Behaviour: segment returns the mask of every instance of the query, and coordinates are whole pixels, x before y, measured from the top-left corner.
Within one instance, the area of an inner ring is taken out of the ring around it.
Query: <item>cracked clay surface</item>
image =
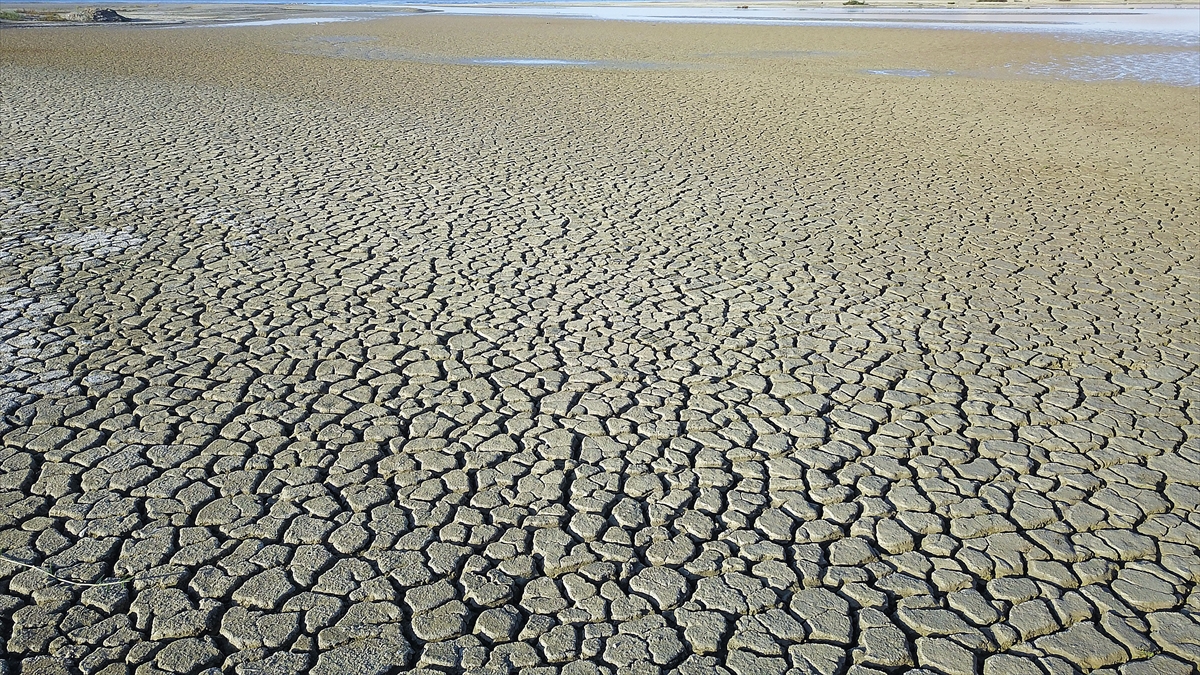
[[[212,30],[8,30],[0,43],[0,592],[1,673],[326,675],[403,673],[869,675],[878,673],[1188,675],[1200,665],[1200,488],[1197,90],[1146,85],[869,76],[870,67],[952,70],[948,52],[979,65],[1067,48],[1050,37],[856,29],[626,24],[532,19],[410,17],[351,25]],[[297,41],[362,33],[428,63],[295,54]],[[641,69],[462,65],[466,57],[656,62],[698,53],[733,54],[692,67]]]

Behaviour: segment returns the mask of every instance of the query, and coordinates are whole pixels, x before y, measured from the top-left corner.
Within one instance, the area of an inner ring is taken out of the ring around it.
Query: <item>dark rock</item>
[[[110,8],[84,8],[71,13],[65,17],[70,21],[92,23],[127,22],[131,21],[131,19],[122,15]]]

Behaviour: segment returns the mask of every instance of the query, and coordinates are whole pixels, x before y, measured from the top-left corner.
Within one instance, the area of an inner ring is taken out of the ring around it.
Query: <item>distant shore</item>
[[[822,22],[833,24],[844,22],[896,24],[938,22],[947,27],[968,26],[982,21],[1013,25],[1030,24],[1024,10],[1036,10],[1038,19],[1031,23],[1045,23],[1045,12],[1066,16],[1086,16],[1099,10],[1125,12],[1140,15],[1147,12],[1195,11],[1200,27],[1200,2],[1168,3],[1144,0],[1091,0],[1085,3],[1068,0],[877,0],[853,4],[859,0],[818,0],[791,2],[544,2],[385,3],[323,2],[306,3],[264,2],[196,3],[117,0],[99,5],[53,2],[29,2],[9,4],[0,13],[0,27],[75,26],[85,23],[74,18],[83,7],[112,7],[131,20],[123,25],[286,23],[333,22],[370,19],[424,12],[516,16],[557,16],[578,18],[667,22],[788,24]]]

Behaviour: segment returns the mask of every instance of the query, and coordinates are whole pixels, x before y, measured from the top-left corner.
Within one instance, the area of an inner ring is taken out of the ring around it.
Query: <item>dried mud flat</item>
[[[422,17],[333,26],[219,30],[10,30],[0,42],[0,552],[0,621],[5,673],[670,673],[1190,674],[1200,662],[1200,509],[1197,89],[967,77],[898,78],[865,74],[879,67],[959,72],[1086,48],[1045,37],[912,31],[639,25],[559,21]],[[465,58],[520,58],[601,62],[603,67],[492,67],[455,64]],[[352,43],[382,51],[328,51]]]

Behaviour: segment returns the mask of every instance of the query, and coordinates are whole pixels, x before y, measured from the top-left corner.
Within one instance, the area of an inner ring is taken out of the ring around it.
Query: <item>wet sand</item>
[[[167,673],[231,672],[824,673],[926,672],[1188,674],[1200,663],[1200,447],[1197,443],[1200,91],[1196,87],[1063,81],[1024,71],[1030,64],[1131,53],[1136,46],[1069,42],[1042,35],[879,29],[689,25],[423,15],[366,22],[215,29],[112,27],[6,30],[0,39],[0,601],[8,672]]]

